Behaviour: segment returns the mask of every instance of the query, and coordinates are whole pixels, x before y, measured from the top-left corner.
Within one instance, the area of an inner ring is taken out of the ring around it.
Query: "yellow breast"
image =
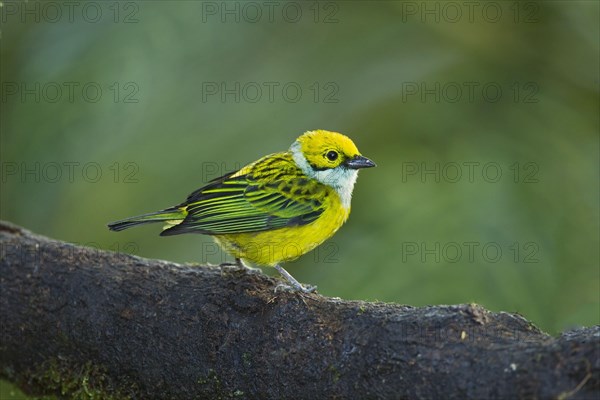
[[[267,231],[237,234],[217,235],[215,239],[223,249],[235,257],[245,260],[257,265],[266,266],[273,266],[281,262],[290,261],[295,259],[318,246],[333,235],[343,224],[349,216],[350,208],[344,208],[339,196],[333,189],[328,188],[328,192],[325,197],[324,210],[318,219],[307,225],[288,227]]]

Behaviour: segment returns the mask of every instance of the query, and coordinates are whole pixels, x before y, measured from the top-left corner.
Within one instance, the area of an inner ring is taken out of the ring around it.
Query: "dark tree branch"
[[[600,383],[600,328],[596,327],[569,332],[556,339],[545,334],[523,318],[509,313],[492,313],[476,305],[441,306],[418,308],[389,304],[344,301],[313,294],[274,292],[277,280],[231,267],[191,267],[69,245],[33,234],[17,226],[0,222],[1,259],[0,264],[0,374],[31,393],[59,393],[70,398],[92,393],[98,397],[128,397],[141,399],[242,398],[331,398],[366,399],[370,398],[483,399],[569,399],[598,398]]]

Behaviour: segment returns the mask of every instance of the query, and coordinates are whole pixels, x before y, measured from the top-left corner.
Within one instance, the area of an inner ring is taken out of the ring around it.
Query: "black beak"
[[[347,168],[353,169],[357,169],[375,167],[376,165],[373,161],[368,158],[365,157],[360,155],[357,155],[352,158],[345,161],[345,164]]]

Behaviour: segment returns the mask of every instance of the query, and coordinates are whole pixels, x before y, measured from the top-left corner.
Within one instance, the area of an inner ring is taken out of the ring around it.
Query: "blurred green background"
[[[475,302],[493,310],[519,312],[549,333],[600,322],[599,221],[599,2],[589,1],[505,2],[366,2],[210,2],[178,1],[50,3],[4,1],[1,9],[1,157],[2,163],[1,218],[54,238],[147,257],[183,262],[219,263],[230,259],[216,250],[209,237],[194,235],[160,238],[158,225],[116,233],[107,231],[106,222],[175,205],[207,181],[269,153],[284,150],[304,131],[319,128],[340,131],[352,137],[362,153],[376,161],[379,167],[362,172],[356,187],[350,221],[326,244],[286,267],[299,281],[316,284],[323,295],[421,305]],[[3,399],[21,397],[3,386]]]

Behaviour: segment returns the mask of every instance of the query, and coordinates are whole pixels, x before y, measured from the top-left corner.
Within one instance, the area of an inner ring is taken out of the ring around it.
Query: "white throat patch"
[[[341,165],[335,168],[318,171],[314,170],[312,166],[307,161],[301,150],[299,142],[294,142],[290,148],[294,161],[307,176],[333,188],[339,195],[344,208],[350,208],[352,193],[358,175],[358,171],[353,169],[348,169]]]

